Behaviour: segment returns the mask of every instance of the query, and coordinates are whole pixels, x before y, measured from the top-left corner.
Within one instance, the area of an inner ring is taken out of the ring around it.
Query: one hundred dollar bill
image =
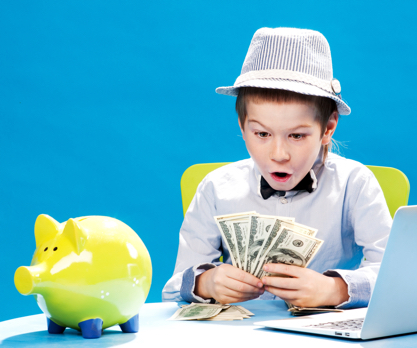
[[[260,231],[265,225],[260,226],[261,222],[258,216],[251,216],[249,224],[249,232],[247,238],[245,255],[246,269],[247,272],[252,274],[252,266],[256,258],[262,247],[263,239],[260,239],[261,232]]]
[[[318,231],[317,229],[304,225],[294,222],[296,221],[290,222],[288,222],[284,221],[283,226],[293,231],[315,237]]]
[[[248,218],[244,220],[240,220],[232,221],[233,230],[235,235],[237,246],[237,251],[240,263],[240,268],[245,271],[246,271],[246,249],[247,237],[249,229],[249,218]]]
[[[193,303],[189,305],[183,305],[176,312],[169,320],[196,320],[219,321],[242,320],[248,318],[254,314],[247,310],[241,306],[230,305],[212,304],[197,303]]]
[[[312,307],[302,307],[296,306],[292,304],[287,301],[285,301],[288,307],[288,311],[294,316],[300,316],[314,314],[318,313],[335,312],[343,312],[343,310],[337,309],[333,307],[320,307],[316,308]]]
[[[242,314],[252,316],[255,314],[251,312],[245,308],[239,305],[233,307],[237,307],[235,308],[240,311]]]
[[[167,320],[190,320],[207,319],[213,317],[218,314],[224,309],[230,306],[220,305],[194,304],[193,304],[180,308],[175,312],[173,316]]]
[[[262,252],[264,243],[267,240],[273,225],[276,219],[267,217],[256,216],[252,216],[250,223],[250,234],[247,247],[247,252],[246,256],[247,264],[247,271],[252,274],[255,272],[257,263]]]
[[[233,265],[245,271],[245,255],[243,250],[245,246],[244,245],[246,242],[246,232],[249,221],[250,216],[257,213],[253,211],[251,212],[247,212],[236,214],[231,214],[219,216],[215,216],[214,218],[219,229],[230,253]],[[237,224],[237,228],[233,225],[236,223]]]
[[[263,271],[263,265],[269,263],[283,263],[291,265],[295,265],[301,267],[307,267],[309,263],[318,251],[323,242],[322,240],[303,234],[296,232],[284,227],[281,227],[268,249],[264,254],[255,273],[258,278],[272,274]]]
[[[258,252],[255,260],[251,266],[251,273],[254,275],[258,267],[259,261],[261,260],[264,253],[268,249],[270,244],[276,235],[275,231],[278,231],[281,225],[286,223],[290,225],[294,224],[294,218],[259,215],[260,220],[263,221],[258,225],[262,226],[260,232],[262,235],[263,243],[261,248]]]
[[[231,320],[241,320],[245,319],[250,318],[250,315],[243,313],[235,306],[231,306],[227,309],[223,310],[218,314],[217,315],[206,320],[212,321]]]
[[[250,233],[247,237],[246,256],[246,271],[252,274],[254,274],[257,268],[258,263],[270,235],[273,227],[278,219],[280,221],[285,221],[290,223],[295,219],[290,218],[262,215],[258,215],[256,216],[251,216],[250,219],[249,229]]]
[[[238,255],[236,238],[234,234],[234,232],[230,224],[225,220],[219,220],[221,221],[216,220],[216,222],[224,240],[225,240],[228,250],[229,250],[232,261],[233,266],[240,268],[241,268],[240,264],[238,264]]]

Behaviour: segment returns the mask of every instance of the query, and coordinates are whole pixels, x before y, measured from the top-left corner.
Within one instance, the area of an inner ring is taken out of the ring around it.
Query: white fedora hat
[[[326,39],[321,33],[312,30],[291,28],[261,28],[254,34],[239,77],[238,77],[233,86],[216,88],[216,93],[237,96],[240,87],[254,87],[276,89],[282,89],[308,95],[320,96],[330,98],[336,102],[339,114],[348,115],[351,111],[349,107],[342,99],[340,82],[333,78],[332,63],[329,44]]]

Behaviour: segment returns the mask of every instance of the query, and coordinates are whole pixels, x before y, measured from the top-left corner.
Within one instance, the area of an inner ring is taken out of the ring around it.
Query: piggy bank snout
[[[16,270],[14,278],[15,285],[17,289],[20,293],[24,295],[28,295],[31,294],[34,288],[34,281],[32,273],[30,269],[30,267],[22,266]]]

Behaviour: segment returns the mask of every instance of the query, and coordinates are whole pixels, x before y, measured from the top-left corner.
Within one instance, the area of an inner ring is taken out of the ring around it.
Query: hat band
[[[335,94],[331,86],[331,81],[328,81],[320,79],[311,75],[294,71],[285,70],[277,69],[268,69],[264,70],[257,70],[251,71],[239,76],[236,80],[234,86],[237,87],[241,84],[248,81],[258,79],[280,79],[291,80],[305,83],[316,86],[334,95]]]

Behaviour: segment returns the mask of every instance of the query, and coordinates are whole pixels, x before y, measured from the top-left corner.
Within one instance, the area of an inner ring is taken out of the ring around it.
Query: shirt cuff
[[[344,309],[364,307],[368,306],[371,294],[371,286],[369,280],[366,275],[359,272],[354,271],[350,270],[328,270],[322,274],[326,276],[335,277],[339,277],[344,280],[348,287],[348,293],[349,297],[348,301],[346,301],[335,307],[337,308]]]
[[[208,263],[200,264],[189,268],[184,271],[183,276],[180,292],[182,299],[188,302],[211,303],[215,303],[215,299],[204,299],[201,297],[194,294],[195,284],[195,278],[199,275],[208,270],[216,267],[216,264]]]

